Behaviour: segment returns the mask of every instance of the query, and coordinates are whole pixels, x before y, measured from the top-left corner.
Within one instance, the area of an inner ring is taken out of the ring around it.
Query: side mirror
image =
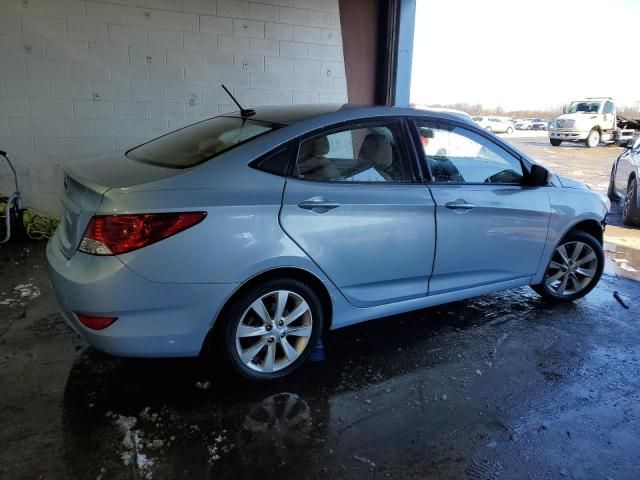
[[[528,186],[543,186],[547,185],[549,178],[549,171],[544,167],[538,164],[533,164],[531,167],[531,171],[524,178],[524,184]]]

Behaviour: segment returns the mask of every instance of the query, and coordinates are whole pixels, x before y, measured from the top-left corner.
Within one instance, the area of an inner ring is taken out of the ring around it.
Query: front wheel
[[[591,130],[588,136],[585,141],[586,146],[589,148],[593,148],[597,146],[600,142],[600,134],[598,130],[594,129],[592,130]]]
[[[541,284],[532,286],[535,291],[548,300],[559,302],[569,302],[580,298],[586,295],[595,287],[601,276],[604,266],[604,254],[602,246],[593,236],[585,232],[579,231],[568,234],[559,244],[553,254]]]
[[[552,146],[561,146],[559,145],[563,142],[562,141],[561,139],[550,138],[550,142]]]
[[[295,279],[274,279],[251,288],[238,298],[228,311],[226,328],[224,334],[224,350],[231,365],[241,375],[253,381],[269,381],[286,376],[299,368],[308,358],[315,347],[323,325],[323,314],[321,304],[317,295],[308,285]]]
[[[628,182],[627,192],[624,200],[622,218],[624,224],[631,226],[640,226],[640,208],[638,208],[638,183],[637,178],[633,178]]]

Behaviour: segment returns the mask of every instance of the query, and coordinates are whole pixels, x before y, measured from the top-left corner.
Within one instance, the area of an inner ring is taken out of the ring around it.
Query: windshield
[[[126,154],[128,158],[138,161],[171,168],[189,168],[210,159],[243,143],[281,127],[282,125],[234,117],[216,117],[186,127],[168,134],[129,150]]]
[[[570,106],[567,113],[596,113],[600,110],[601,102],[573,102]]]

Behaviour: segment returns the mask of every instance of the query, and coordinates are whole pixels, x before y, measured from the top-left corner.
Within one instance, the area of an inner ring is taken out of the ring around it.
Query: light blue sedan
[[[459,114],[398,108],[314,105],[265,108],[220,116],[184,128],[117,155],[97,158],[65,169],[62,222],[47,247],[50,278],[65,320],[95,348],[119,356],[196,356],[205,351],[220,352],[238,373],[256,381],[288,375],[302,365],[314,349],[322,332],[381,317],[527,285],[550,300],[569,301],[582,297],[595,287],[603,271],[603,226],[610,202],[584,185],[549,173],[532,159]]]

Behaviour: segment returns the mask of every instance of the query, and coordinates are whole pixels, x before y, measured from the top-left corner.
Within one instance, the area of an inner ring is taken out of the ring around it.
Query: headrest
[[[386,168],[392,165],[393,159],[392,148],[390,142],[384,135],[377,133],[370,133],[365,138],[361,146],[358,156],[358,163],[369,163],[377,167]]]
[[[330,150],[330,145],[327,137],[323,135],[304,141],[301,146],[300,153],[300,158],[303,159],[326,155]]]

